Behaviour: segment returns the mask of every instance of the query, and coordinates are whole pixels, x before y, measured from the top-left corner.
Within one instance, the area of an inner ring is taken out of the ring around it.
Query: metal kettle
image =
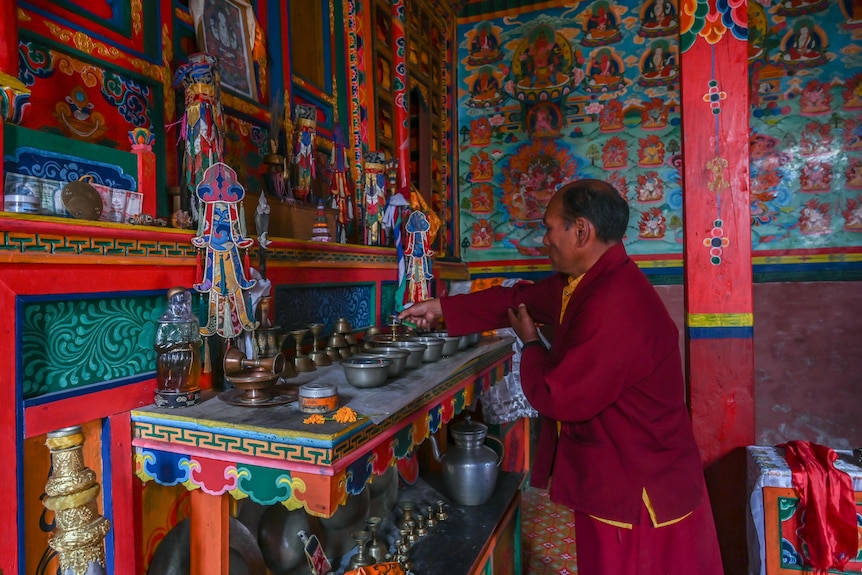
[[[494,450],[484,444],[486,439],[496,440],[503,449],[502,441],[487,433],[488,429],[486,425],[468,419],[450,426],[450,431],[455,444],[441,455],[435,436],[431,435],[432,451],[436,460],[442,464],[442,472],[444,483],[450,497],[462,506],[479,506],[489,500],[493,493],[502,459]]]

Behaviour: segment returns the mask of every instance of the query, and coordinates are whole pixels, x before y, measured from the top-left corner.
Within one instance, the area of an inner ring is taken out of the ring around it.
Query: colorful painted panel
[[[65,182],[78,180],[85,176],[92,177],[91,183],[127,190],[137,190],[137,159],[133,154],[114,150],[107,150],[88,143],[81,143],[75,146],[74,155],[70,153],[69,141],[65,138],[12,125],[5,125],[4,134],[8,151],[4,158],[4,172],[54,180]]]
[[[750,132],[752,241],[754,250],[782,250],[802,248],[862,247],[862,61],[859,57],[859,46],[862,39],[862,3],[851,1],[801,0],[773,2],[749,3],[749,70],[752,86]]]
[[[21,350],[18,378],[24,399],[31,399],[55,392],[67,391],[92,384],[154,373],[155,357],[154,345],[156,323],[164,309],[164,294],[127,297],[69,296],[64,299],[49,299],[39,296],[19,296],[17,348]]]
[[[286,331],[307,328],[310,323],[324,323],[322,334],[331,334],[335,321],[339,318],[346,318],[353,329],[357,330],[374,325],[374,312],[376,305],[374,284],[358,284],[352,285],[307,286],[293,287],[284,285],[275,287],[275,324],[283,326]]]
[[[380,313],[379,318],[377,318],[380,325],[386,324],[389,320],[391,315],[395,314],[395,300],[397,293],[398,286],[397,282],[381,282],[381,296]]]
[[[554,190],[568,180],[595,177],[611,182],[627,197],[632,210],[626,246],[631,254],[682,254],[682,227],[680,167],[678,8],[673,0],[647,0],[642,4],[627,4],[599,0],[569,8],[553,8],[492,18],[473,18],[459,25],[457,104],[459,109],[458,178],[462,258],[474,262],[544,257],[542,214]]]
[[[813,573],[817,571],[811,566],[808,554],[808,544],[805,538],[805,517],[804,508],[800,504],[800,499],[795,497],[777,497],[777,532],[773,534],[779,539],[774,548],[779,557],[779,573]],[[862,573],[862,541],[860,543],[856,556],[848,562],[843,570],[829,570],[830,573]],[[856,502],[858,532],[862,534],[862,503]]]
[[[19,77],[31,91],[31,107],[45,112],[41,114],[25,114],[22,126],[50,132],[78,140],[96,143],[114,148],[128,148],[128,132],[137,127],[151,128],[160,122],[161,115],[154,112],[157,103],[161,107],[162,93],[150,82],[107,67],[100,67],[70,54],[35,41],[21,41],[19,45],[20,68]]]

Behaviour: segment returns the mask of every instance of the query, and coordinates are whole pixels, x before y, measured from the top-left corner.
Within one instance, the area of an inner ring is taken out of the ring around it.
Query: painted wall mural
[[[457,104],[459,109],[457,159],[462,257],[470,263],[545,257],[541,214],[553,190],[566,180],[591,177],[607,180],[625,195],[632,210],[625,244],[631,255],[679,256],[682,252],[682,210],[679,69],[679,8],[677,0],[618,2],[598,0],[573,7],[472,18],[459,24]],[[767,0],[749,3],[751,98],[751,168],[753,249],[767,251],[862,246],[862,16],[858,1]]]
[[[461,24],[458,37],[464,38],[458,46],[458,100],[459,112],[458,170],[461,216],[462,257],[469,262],[544,257],[542,214],[555,189],[569,180],[592,177],[610,181],[628,200],[633,211],[625,245],[632,254],[681,254],[682,201],[679,166],[680,132],[677,35],[679,28],[676,4],[668,0],[653,0],[630,7],[603,0],[590,3]]]
[[[749,67],[751,82],[750,150],[751,154],[752,238],[754,250],[782,250],[798,248],[834,248],[862,246],[862,47],[862,5],[858,1],[785,0],[749,4]]]

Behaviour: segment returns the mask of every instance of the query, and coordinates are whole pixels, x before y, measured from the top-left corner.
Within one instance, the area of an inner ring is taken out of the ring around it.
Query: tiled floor
[[[528,487],[522,493],[522,561],[525,575],[575,575],[577,571],[573,513],[568,509],[551,502],[546,491]]]

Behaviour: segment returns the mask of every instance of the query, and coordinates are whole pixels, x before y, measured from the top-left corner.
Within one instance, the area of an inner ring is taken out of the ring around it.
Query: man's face
[[[562,198],[558,192],[552,198],[547,207],[543,220],[546,230],[543,243],[548,249],[548,256],[553,269],[559,272],[575,275],[577,268],[578,255],[579,251],[577,244],[577,225],[571,224],[567,225],[562,216]]]

